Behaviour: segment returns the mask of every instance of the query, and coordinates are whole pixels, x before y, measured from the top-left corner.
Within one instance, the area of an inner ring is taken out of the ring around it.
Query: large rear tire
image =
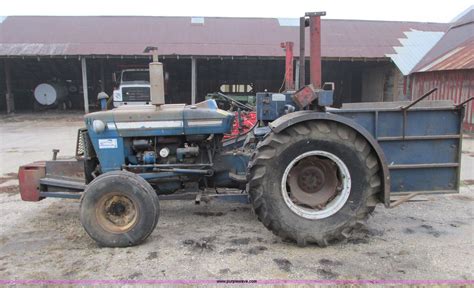
[[[89,236],[102,246],[113,247],[121,247],[138,245],[144,241],[153,231],[158,221],[159,215],[159,207],[158,196],[152,187],[144,179],[137,175],[126,171],[115,171],[103,174],[96,178],[87,186],[81,201],[80,214],[81,223]]]
[[[300,247],[312,242],[324,247],[331,241],[347,237],[351,231],[366,219],[377,203],[377,194],[381,188],[378,159],[367,141],[353,129],[335,122],[321,120],[296,124],[279,133],[270,133],[258,146],[250,162],[249,169],[248,189],[253,207],[260,221],[275,234],[283,238],[296,241]]]

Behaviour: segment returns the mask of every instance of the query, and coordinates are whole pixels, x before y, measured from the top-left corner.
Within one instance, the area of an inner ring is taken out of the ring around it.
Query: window
[[[220,87],[220,91],[223,93],[248,93],[252,92],[253,88],[252,85],[248,84],[222,84]]]
[[[144,81],[148,82],[150,78],[149,73],[148,71],[124,71],[122,75],[122,81],[126,82],[139,81]]]

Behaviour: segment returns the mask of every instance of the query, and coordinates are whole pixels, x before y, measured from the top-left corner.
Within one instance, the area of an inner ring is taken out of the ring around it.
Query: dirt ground
[[[50,158],[52,147],[61,149],[60,155],[74,155],[77,129],[83,125],[79,112],[70,114],[22,115],[0,118],[0,279],[355,279],[474,279],[474,231],[473,218],[474,196],[474,138],[467,136],[463,142],[462,190],[460,194],[453,195],[417,197],[421,201],[406,203],[395,209],[387,209],[379,205],[365,228],[347,240],[325,248],[314,246],[300,248],[293,244],[284,242],[267,230],[258,222],[249,205],[213,203],[196,205],[191,201],[161,201],[161,217],[156,229],[146,242],[138,247],[122,248],[100,248],[87,236],[79,221],[78,200],[47,199],[37,203],[21,202],[18,190],[16,174],[19,165]]]

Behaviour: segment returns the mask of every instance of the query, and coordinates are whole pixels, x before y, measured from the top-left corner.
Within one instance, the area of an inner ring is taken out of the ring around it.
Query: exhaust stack
[[[156,47],[146,47],[144,53],[152,53],[153,57],[153,62],[149,63],[150,82],[150,86],[151,86],[150,90],[151,104],[158,106],[165,104],[164,81],[164,77],[163,64],[158,61],[158,52],[157,54],[158,48]]]
[[[305,109],[315,102],[314,107],[321,111],[325,111],[325,107],[333,105],[334,83],[332,82],[327,82],[321,85],[322,80],[321,65],[321,16],[325,16],[327,12],[311,12],[309,13],[305,13],[305,17],[300,17],[300,76],[299,90],[291,96],[293,100],[301,109]],[[305,86],[305,27],[309,26],[310,44],[310,84]]]
[[[321,81],[322,77],[321,68],[321,16],[325,16],[327,12],[312,12],[304,14],[309,18],[310,40],[310,81],[312,85],[316,88],[321,88]]]

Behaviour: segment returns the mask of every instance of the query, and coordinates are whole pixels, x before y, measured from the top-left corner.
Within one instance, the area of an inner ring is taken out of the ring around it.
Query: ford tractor
[[[312,243],[322,246],[346,237],[366,219],[380,202],[388,208],[422,193],[455,193],[459,191],[460,159],[462,135],[463,106],[444,101],[422,101],[428,94],[412,102],[366,103],[344,104],[341,109],[332,108],[334,84],[321,85],[320,34],[320,13],[306,13],[303,31],[309,25],[311,58],[310,65],[311,83],[297,90],[280,93],[262,92],[256,94],[255,126],[232,137],[224,137],[231,132],[235,121],[239,121],[239,113],[220,110],[213,99],[192,105],[164,103],[163,67],[156,56],[149,66],[151,96],[150,105],[122,105],[112,110],[95,112],[84,116],[85,128],[78,130],[76,159],[37,162],[19,167],[20,195],[24,201],[38,201],[49,197],[80,198],[80,220],[87,234],[102,246],[119,247],[141,244],[153,231],[159,220],[161,200],[191,196],[198,202],[203,199],[250,202],[259,220],[276,235],[302,246]]]

